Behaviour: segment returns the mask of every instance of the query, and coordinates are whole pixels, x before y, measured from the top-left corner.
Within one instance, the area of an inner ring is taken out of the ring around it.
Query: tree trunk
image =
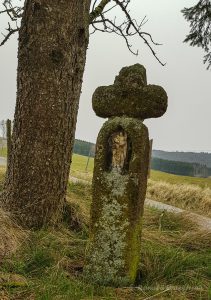
[[[39,228],[47,224],[57,221],[60,217],[66,194],[76,123],[78,107],[88,43],[89,14],[90,0],[26,0],[19,37],[18,65],[17,76],[17,98],[9,168],[7,172],[3,195],[3,205],[24,227]]]

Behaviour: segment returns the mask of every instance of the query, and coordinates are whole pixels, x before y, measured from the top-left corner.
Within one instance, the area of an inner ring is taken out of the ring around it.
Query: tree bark
[[[9,165],[11,153],[11,135],[12,131],[11,124],[11,120],[7,119],[6,124],[6,128],[7,144],[7,168],[9,168]]]
[[[7,172],[3,194],[3,205],[24,227],[37,228],[56,222],[60,217],[66,194],[76,123],[79,99],[80,95],[88,42],[89,10],[91,0],[26,0],[19,36],[18,65],[17,76],[17,98],[9,168]]]

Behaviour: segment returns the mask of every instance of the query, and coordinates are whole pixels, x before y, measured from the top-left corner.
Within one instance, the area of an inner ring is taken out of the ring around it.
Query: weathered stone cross
[[[97,141],[93,181],[93,189],[91,213],[90,237],[86,253],[86,263],[84,273],[87,278],[98,284],[119,286],[134,284],[139,269],[141,245],[140,241],[143,210],[147,184],[147,178],[149,159],[149,145],[148,130],[142,121],[148,118],[154,118],[162,116],[167,108],[167,95],[162,87],[155,85],[147,85],[146,70],[142,65],[138,64],[122,69],[116,78],[113,85],[98,87],[93,96],[93,109],[99,117],[109,118],[100,131]]]

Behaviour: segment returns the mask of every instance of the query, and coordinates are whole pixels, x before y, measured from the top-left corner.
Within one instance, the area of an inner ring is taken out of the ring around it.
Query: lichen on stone
[[[98,116],[106,118],[106,117],[119,116],[125,116],[143,119],[152,118],[156,118],[162,116],[166,112],[167,106],[167,101],[168,97],[164,89],[157,85],[147,85],[146,74],[146,69],[141,65],[137,64],[132,66],[123,68],[118,75],[115,80],[113,85],[105,86],[101,86],[96,89],[93,95],[92,102],[93,109]]]
[[[123,67],[120,71],[118,76],[116,76],[114,83],[115,85],[119,85],[123,86],[128,87],[130,88],[131,86],[136,87],[145,86],[147,85],[147,81],[146,70],[144,66],[140,64],[136,64],[128,67]]]
[[[123,175],[121,174],[116,170],[115,169],[110,172],[104,172],[105,184],[106,182],[109,189],[110,189],[111,193],[114,197],[123,196],[126,190],[127,185],[128,181],[129,180],[128,175]]]
[[[87,254],[88,260],[85,271],[85,276],[89,279],[94,280],[95,283],[106,285],[110,284],[114,284],[119,285],[123,278],[120,274],[120,270],[122,270],[122,275],[124,274],[125,264],[125,257],[124,257],[126,245],[126,236],[127,228],[129,224],[128,220],[124,219],[124,209],[126,208],[126,204],[124,205],[120,204],[113,194],[107,198],[105,197],[102,199],[103,203],[100,220],[95,224],[95,235],[93,239],[88,247]],[[126,279],[127,283],[130,281]],[[125,275],[124,278],[125,281]]]

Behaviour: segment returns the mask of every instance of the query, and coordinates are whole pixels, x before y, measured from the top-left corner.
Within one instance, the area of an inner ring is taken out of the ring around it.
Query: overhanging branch
[[[90,18],[91,22],[90,22],[94,30],[92,33],[99,31],[107,33],[112,33],[116,34],[120,36],[125,40],[127,47],[131,53],[138,56],[138,50],[134,50],[130,42],[130,38],[136,35],[140,37],[148,47],[158,62],[163,66],[165,65],[159,58],[156,53],[153,46],[157,46],[162,44],[155,42],[150,33],[141,30],[147,21],[145,16],[139,24],[135,19],[132,18],[130,13],[128,10],[128,6],[131,0],[102,0],[98,6],[96,6],[97,0],[95,0],[93,4],[92,12],[90,14]],[[122,12],[125,17],[125,20],[119,23],[116,22],[118,18],[114,17],[113,19],[107,14],[114,8],[119,8]],[[111,4],[109,7],[109,1]]]
[[[105,7],[111,0],[101,0],[100,4],[95,8],[94,8],[90,14],[89,18],[90,24],[99,16],[100,16],[103,11]],[[94,6],[96,3],[96,1],[94,1]]]
[[[9,39],[13,34],[19,31],[19,30],[18,26],[17,28],[12,28],[10,24],[11,23],[8,23],[8,27],[7,29],[8,33],[6,35],[2,35],[4,36],[3,40],[0,44],[0,46],[3,46]]]
[[[94,29],[94,32],[99,31],[109,33],[113,33],[118,35],[122,37],[125,41],[129,51],[135,55],[138,55],[138,51],[133,49],[130,38],[136,35],[140,37],[148,47],[154,56],[161,65],[165,65],[158,57],[153,47],[161,44],[155,42],[150,33],[141,30],[147,21],[145,16],[139,24],[135,19],[132,18],[128,9],[128,6],[131,2],[131,0],[93,0],[92,9],[89,16],[89,21],[91,25]],[[11,23],[8,24],[7,33],[3,35],[4,37],[3,41],[0,44],[0,46],[4,45],[11,36],[19,30],[17,21],[22,17],[23,7],[19,6],[12,6],[12,0],[5,0],[3,4],[5,9],[0,12],[0,14],[5,13],[10,17]],[[111,13],[119,8],[125,17],[123,21],[118,22],[119,18],[111,17]]]
[[[15,6],[12,5],[12,1],[8,0],[6,0],[3,2],[4,10],[0,11],[0,15],[4,13],[8,15],[10,19],[11,23],[8,22],[8,28],[6,29],[7,33],[8,34],[2,34],[4,38],[3,39],[0,43],[0,46],[4,45],[9,39],[13,34],[19,31],[18,23],[18,19],[19,19],[22,17],[23,7]],[[13,25],[10,24],[12,23]]]

